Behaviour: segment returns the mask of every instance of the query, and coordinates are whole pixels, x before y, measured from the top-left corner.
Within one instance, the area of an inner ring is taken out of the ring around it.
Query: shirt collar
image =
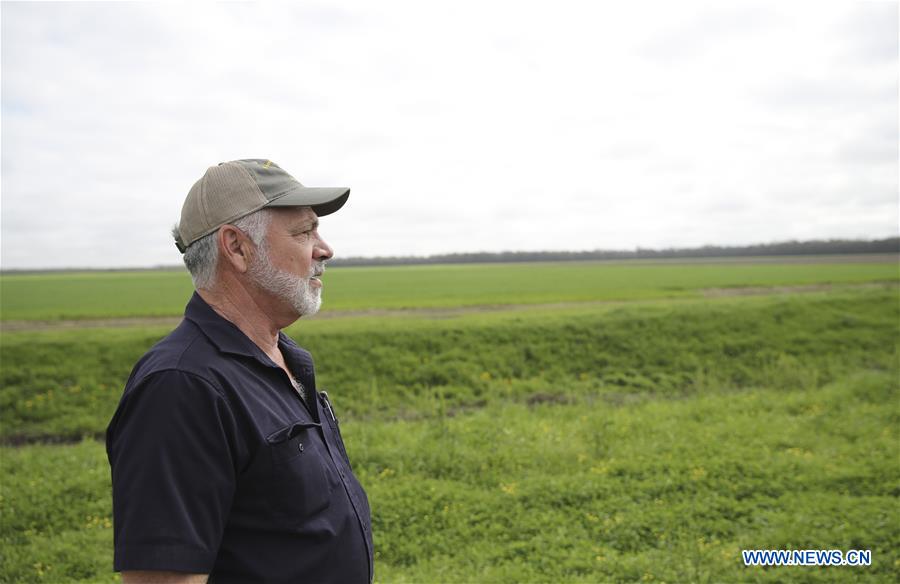
[[[185,318],[197,325],[209,340],[216,346],[219,351],[253,358],[268,366],[277,367],[268,356],[233,323],[222,316],[209,306],[198,293],[194,292],[185,309]],[[300,347],[283,332],[279,331],[279,346],[290,370],[297,376],[301,376],[314,390],[314,367],[310,353]]]

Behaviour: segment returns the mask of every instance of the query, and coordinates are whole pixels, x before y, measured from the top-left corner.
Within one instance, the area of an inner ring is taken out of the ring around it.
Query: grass
[[[315,355],[319,385],[338,397],[344,410],[354,416],[413,414],[428,406],[437,391],[448,408],[462,408],[499,400],[522,399],[537,392],[563,396],[612,388],[623,394],[647,393],[676,395],[722,387],[817,385],[862,366],[888,367],[884,351],[896,342],[898,315],[896,288],[804,297],[759,298],[719,301],[660,302],[592,308],[469,314],[450,319],[401,319],[377,318],[310,322],[287,331]],[[3,334],[0,344],[4,363],[16,364],[0,370],[0,438],[14,441],[99,435],[112,415],[132,365],[166,330],[122,329],[102,330]]]
[[[86,441],[80,444],[65,446],[39,445],[13,449],[4,447],[0,461],[3,478],[1,496],[3,513],[0,519],[2,542],[0,549],[0,582],[97,582],[118,580],[112,572],[111,485],[103,444],[92,441]]]
[[[889,581],[898,557],[896,489],[897,467],[885,468],[884,459],[897,452],[896,391],[887,375],[875,373],[853,377],[813,390],[785,391],[761,389],[700,395],[675,401],[656,397],[622,405],[600,398],[569,405],[505,405],[446,420],[373,423],[351,434],[352,452],[372,498],[384,582],[657,581],[681,582],[784,581],[784,571],[744,568],[739,557],[743,547],[872,549],[877,565],[863,574],[806,569],[803,578],[842,583],[879,574]],[[883,408],[884,401],[894,399],[894,408]]]
[[[497,404],[447,418],[437,406],[420,420],[389,419],[345,424],[350,455],[372,502],[378,582],[602,582],[606,581],[731,582],[892,582],[898,574],[900,538],[897,528],[897,379],[886,372],[863,372],[818,388],[785,391],[761,388],[703,394],[675,400],[657,396],[622,403],[602,396],[586,397],[567,404]],[[68,446],[32,446],[4,451],[3,581],[93,582],[112,579],[109,481],[102,444],[88,441]],[[872,549],[873,565],[867,568],[748,568],[741,565],[740,549]]]
[[[876,281],[895,282],[900,280],[896,257],[888,254],[883,262],[853,262],[846,258],[835,258],[832,263],[776,263],[656,264],[649,262],[578,262],[331,268],[325,276],[325,300],[329,311],[451,307],[687,297],[697,297],[701,289],[746,286],[777,286],[823,284],[853,284]],[[38,320],[170,316],[181,315],[192,285],[186,271],[146,271],[140,272],[65,273],[34,275],[3,275],[0,279],[0,320]]]
[[[895,582],[900,576],[900,302],[896,285],[790,295],[704,299],[689,298],[453,314],[361,317],[301,322],[287,331],[315,355],[320,383],[333,397],[353,465],[372,502],[377,582]],[[164,327],[2,333],[0,344],[0,460],[0,582],[114,582],[109,472],[100,436],[112,414],[132,364],[167,331]],[[753,568],[742,566],[740,549],[819,549],[872,549],[873,566],[863,568]],[[709,287],[695,271],[695,286]]]

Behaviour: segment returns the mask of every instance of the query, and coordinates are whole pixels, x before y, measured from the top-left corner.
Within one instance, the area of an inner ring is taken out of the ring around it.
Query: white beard
[[[257,248],[260,252],[250,265],[248,271],[248,275],[255,284],[279,298],[289,303],[297,312],[299,316],[310,316],[317,313],[321,305],[321,288],[310,286],[310,278],[304,278],[276,268],[271,264],[264,244]],[[313,271],[320,272],[321,268]]]

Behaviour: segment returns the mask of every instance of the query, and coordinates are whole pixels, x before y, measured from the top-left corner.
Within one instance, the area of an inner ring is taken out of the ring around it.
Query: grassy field
[[[835,256],[804,261],[793,258],[767,259],[763,264],[743,261],[710,263],[598,262],[576,262],[331,268],[326,272],[324,293],[329,311],[451,307],[687,297],[698,297],[703,289],[751,286],[791,286],[815,284],[853,284],[863,282],[900,280],[896,254],[879,257]],[[181,315],[192,288],[186,271],[67,273],[35,275],[5,275],[0,278],[0,319],[5,320],[42,320]]]
[[[316,356],[320,384],[329,390],[343,424],[348,450],[372,503],[378,582],[896,582],[900,574],[900,296],[896,283],[789,295],[648,300],[654,293],[636,294],[637,301],[439,315],[367,316],[300,323],[287,331]],[[113,582],[109,472],[99,435],[108,423],[133,361],[168,330],[159,327],[5,332],[0,337],[0,456],[0,582]],[[872,567],[744,568],[740,549],[819,549],[872,549]],[[830,263],[804,267],[808,284],[837,281]],[[680,285],[687,291],[724,285],[701,270]],[[555,303],[577,298],[569,277],[557,279]],[[618,281],[624,290],[658,290],[648,274],[644,281]],[[764,283],[745,276],[744,285],[772,285],[772,271]],[[877,265],[868,280],[891,280]],[[674,277],[661,265],[659,280]],[[611,266],[594,266],[608,278]],[[414,297],[397,305],[420,306]],[[375,282],[392,279],[375,271]],[[369,289],[360,279],[357,295]]]

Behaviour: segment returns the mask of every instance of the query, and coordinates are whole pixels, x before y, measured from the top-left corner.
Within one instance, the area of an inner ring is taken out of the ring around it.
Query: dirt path
[[[711,298],[741,296],[770,295],[785,294],[806,293],[848,289],[858,290],[856,289],[896,288],[897,284],[889,282],[872,282],[861,284],[844,284],[836,286],[829,284],[820,284],[787,286],[711,288],[698,290],[704,298]]]
[[[36,320],[11,320],[0,323],[0,332],[15,332],[30,331],[39,332],[43,331],[66,330],[89,328],[117,328],[158,326],[163,327],[174,327],[181,321],[181,317],[166,316],[162,317],[140,317],[81,319],[48,321]]]
[[[405,317],[450,318],[462,315],[478,313],[583,307],[597,305],[628,304],[635,301],[609,300],[532,304],[482,305],[442,308],[376,309],[333,311],[325,311],[308,320],[326,320],[365,317]],[[70,330],[88,328],[113,328],[146,327],[174,328],[181,320],[180,316],[105,318],[46,321],[32,320],[13,320],[0,323],[0,331],[5,332],[31,331],[36,332]],[[703,298],[712,299],[726,297],[813,293],[834,290],[848,290],[886,288],[898,288],[895,282],[872,282],[874,283],[833,285],[823,284],[788,286],[715,288],[701,289],[695,291]],[[655,299],[642,299],[642,301],[652,302],[667,299],[662,297]],[[681,297],[677,300],[696,300],[698,297]]]

